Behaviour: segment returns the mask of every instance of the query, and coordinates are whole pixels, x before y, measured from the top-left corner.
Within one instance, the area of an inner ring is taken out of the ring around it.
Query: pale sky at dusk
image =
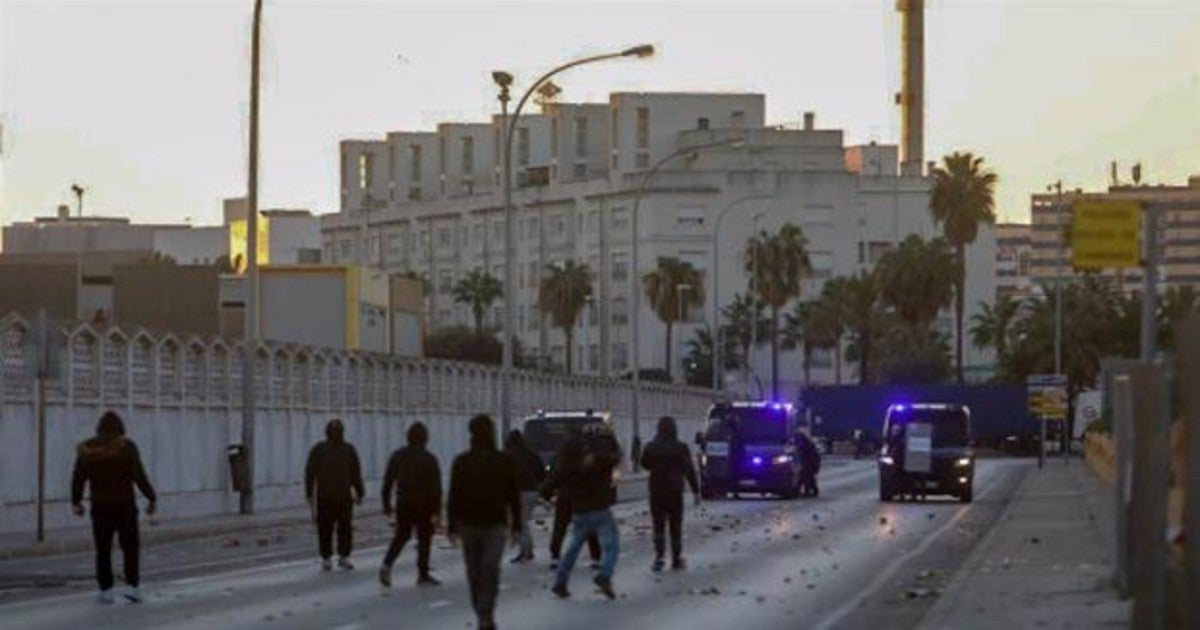
[[[261,204],[266,207],[308,207],[324,213],[337,210],[337,140],[348,137],[381,137],[388,130],[429,129],[444,119],[482,120],[496,108],[490,70],[508,68],[522,84],[536,73],[577,55],[653,42],[661,53],[653,59],[593,66],[562,76],[563,100],[605,100],[610,90],[751,91],[766,93],[769,123],[799,121],[803,110],[815,110],[820,127],[843,128],[849,141],[899,141],[898,112],[891,99],[899,84],[899,32],[894,0],[665,2],[610,0],[589,2],[266,0]],[[87,213],[131,216],[140,221],[219,222],[221,198],[244,195],[250,0],[0,0],[0,117],[4,125],[0,223],[52,213],[58,203],[73,202],[69,186],[76,181],[87,187]],[[1193,0],[927,0],[927,160],[959,148],[982,154],[1001,177],[997,207],[1002,219],[1026,220],[1029,194],[1060,177],[1069,188],[1106,186],[1110,160],[1120,160],[1123,177],[1137,160],[1150,182],[1179,183],[1200,170],[1200,3]]]

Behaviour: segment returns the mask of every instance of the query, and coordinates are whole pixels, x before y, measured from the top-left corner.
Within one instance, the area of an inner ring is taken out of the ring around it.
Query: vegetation
[[[750,279],[750,292],[769,308],[771,314],[769,340],[771,351],[771,389],[773,397],[779,397],[779,379],[780,311],[792,300],[800,297],[803,279],[811,275],[812,271],[807,250],[807,241],[800,227],[788,222],[775,235],[763,231],[749,240],[744,255],[744,268]]]
[[[751,348],[767,338],[768,330],[768,320],[762,316],[763,306],[760,301],[739,293],[734,295],[733,300],[721,309],[721,316],[724,321],[725,348],[728,359],[724,359],[725,369],[743,369],[743,380],[748,381],[749,360]]]
[[[539,290],[538,305],[540,310],[550,316],[554,326],[562,330],[565,338],[565,371],[570,374],[573,366],[574,328],[579,316],[592,292],[592,282],[591,273],[587,265],[568,259],[564,264],[548,266],[548,274],[542,280]]]
[[[689,263],[674,257],[660,257],[654,270],[644,275],[642,279],[644,294],[651,308],[666,327],[664,369],[668,374],[672,373],[672,333],[674,323],[683,320],[688,308],[703,305],[705,296],[702,274]]]
[[[464,326],[452,326],[433,331],[426,338],[424,344],[425,357],[452,360],[467,361],[489,364],[500,364],[502,357],[502,343],[493,334],[476,332]]]
[[[475,269],[461,279],[453,289],[453,298],[455,303],[464,304],[470,308],[474,319],[474,328],[476,335],[483,332],[483,320],[486,312],[503,294],[501,282],[497,279],[481,269]]]

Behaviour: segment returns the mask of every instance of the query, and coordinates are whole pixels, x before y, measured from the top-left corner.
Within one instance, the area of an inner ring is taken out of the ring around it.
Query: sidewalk
[[[1060,460],[1049,460],[1043,470],[1032,469],[1015,492],[1002,516],[959,570],[922,623],[920,628],[1074,628],[1129,627],[1131,604],[1120,599],[1111,582],[1115,540],[1112,489],[1102,484],[1079,458],[1065,464]]]

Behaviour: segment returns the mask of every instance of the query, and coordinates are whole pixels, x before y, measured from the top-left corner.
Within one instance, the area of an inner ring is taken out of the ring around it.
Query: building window
[[[613,281],[619,282],[627,280],[629,275],[629,263],[626,254],[622,253],[615,253],[611,255],[610,263],[611,267],[611,277]]]
[[[503,246],[504,228],[504,224],[503,220],[496,220],[492,222],[492,238],[495,243],[501,244],[497,246]]]
[[[638,153],[635,158],[635,168],[641,169],[645,169],[649,167],[649,155],[646,153]]]
[[[451,230],[448,228],[440,228],[437,233],[438,243],[438,247],[443,249],[451,247]]]
[[[521,166],[528,166],[530,162],[530,133],[528,127],[520,127],[517,131],[517,138],[518,164]]]
[[[358,173],[359,189],[364,190],[369,189],[373,184],[373,155],[368,153],[363,153],[358,156]]]
[[[697,120],[697,129],[704,130],[708,130],[710,126],[709,119],[705,117],[702,117]]]
[[[401,234],[390,234],[387,238],[387,258],[392,261],[399,260],[401,251]]]
[[[612,227],[614,231],[623,231],[629,229],[629,211],[623,208],[614,208],[612,215]]]
[[[731,119],[732,127],[736,129],[741,128],[744,124],[745,120],[745,116],[744,111],[740,110],[736,110],[731,113]]]
[[[526,230],[525,230],[527,237],[532,240],[536,238],[538,234],[538,217],[530,217],[526,219]]]
[[[410,160],[410,179],[418,183],[422,177],[422,146],[418,144],[413,144],[409,146]]]
[[[340,240],[339,247],[339,252],[338,256],[341,261],[350,260],[352,257],[352,243],[349,239]]]
[[[600,210],[592,210],[588,212],[585,228],[587,232],[599,232]]]
[[[474,233],[473,238],[476,248],[482,248],[484,243],[484,235],[485,225],[482,223],[476,223],[473,227],[473,231]]]
[[[558,118],[553,116],[550,121],[550,137],[551,153],[555,158],[559,157],[559,131]]]
[[[586,157],[588,153],[588,120],[584,117],[576,117],[574,121],[575,129],[575,155],[578,157]]]
[[[527,275],[528,283],[527,287],[533,288],[537,288],[539,279],[538,264],[536,261],[532,261],[527,264],[528,271]]]
[[[611,135],[611,146],[614,151],[619,147],[619,129],[618,125],[619,117],[619,112],[618,108],[614,107],[610,109],[611,117],[611,121],[610,125]]]
[[[438,292],[441,294],[448,294],[452,292],[454,283],[453,272],[449,270],[442,270],[439,274]]]
[[[628,347],[626,343],[613,343],[611,350],[611,359],[613,371],[620,373],[628,368]]]
[[[474,138],[469,136],[462,138],[462,150],[461,159],[462,157],[461,171],[464,175],[473,173],[474,159]]]
[[[587,177],[587,163],[575,163],[573,169],[573,178],[576,180],[585,180]]]
[[[411,201],[420,201],[422,198],[422,189],[418,186],[411,186],[408,191],[408,199]]]
[[[636,108],[636,147],[641,149],[648,148],[649,144],[649,133],[650,113],[649,108],[643,107]]]
[[[556,239],[559,239],[563,237],[565,233],[565,221],[562,215],[555,215],[551,217],[551,236]]]
[[[587,351],[588,361],[586,369],[593,372],[598,370],[599,366],[599,344],[590,344]]]

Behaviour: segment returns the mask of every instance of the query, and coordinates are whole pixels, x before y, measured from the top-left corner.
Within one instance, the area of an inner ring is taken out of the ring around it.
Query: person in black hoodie
[[[494,612],[499,587],[500,567],[506,539],[506,524],[515,542],[521,531],[521,504],[515,465],[509,456],[497,450],[494,424],[489,416],[482,414],[472,418],[469,424],[470,448],[453,462],[447,507],[448,535],[452,541],[461,538],[466,571],[472,602],[480,630],[495,629]]]
[[[803,431],[797,434],[797,453],[800,459],[801,467],[800,485],[803,496],[819,497],[819,489],[817,479],[821,465],[821,456],[819,450],[811,437]]]
[[[665,527],[669,522],[672,556],[672,568],[679,571],[685,567],[682,551],[683,488],[685,479],[691,489],[697,506],[700,502],[698,481],[689,448],[678,439],[676,423],[673,417],[665,416],[659,419],[656,436],[644,449],[641,461],[642,467],[649,472],[650,507],[653,524],[653,541],[656,555],[651,569],[657,572],[663,570],[665,545]]]
[[[555,571],[558,567],[562,548],[572,517],[571,504],[559,464],[569,455],[570,448],[574,448],[573,441],[582,440],[582,428],[573,425],[569,430],[568,438],[556,453],[550,473],[541,483],[540,494],[542,499],[554,502],[554,513],[549,548],[551,559],[550,569]],[[587,537],[587,544],[592,564],[592,568],[598,570],[600,566],[601,548],[599,537],[593,533]]]
[[[156,494],[146,474],[136,444],[126,437],[123,422],[116,413],[109,411],[100,418],[95,436],[79,444],[72,477],[71,498],[73,511],[78,516],[85,514],[82,503],[85,484],[90,490],[92,527],[96,556],[96,575],[100,590],[99,601],[106,604],[114,602],[112,591],[114,581],[111,558],[113,535],[117,535],[124,559],[124,576],[127,586],[124,596],[131,603],[141,602],[139,590],[139,536],[134,485],[148,501],[146,512],[152,516],[156,510]]]
[[[428,431],[424,424],[416,422],[407,431],[407,446],[394,452],[388,463],[381,490],[384,515],[393,516],[392,493],[395,488],[395,534],[383,560],[378,579],[384,587],[391,587],[392,566],[415,529],[418,548],[418,586],[435,586],[441,583],[430,574],[430,557],[431,543],[441,509],[442,492],[440,471],[438,459],[426,449]]]
[[[538,502],[538,489],[546,477],[545,466],[538,454],[528,447],[521,431],[514,428],[507,436],[505,451],[515,463],[517,475],[517,482],[522,504],[521,523],[522,529],[520,538],[518,555],[512,559],[510,563],[522,563],[534,560],[533,539],[530,524],[532,513]]]
[[[352,550],[352,525],[353,507],[355,503],[361,504],[365,494],[359,459],[355,448],[344,440],[344,426],[339,419],[333,419],[326,426],[326,439],[313,447],[308,457],[305,470],[305,496],[309,504],[313,505],[315,485],[315,506],[321,568],[325,571],[331,570],[332,541],[335,528],[337,533],[338,567],[344,570],[354,569],[348,558]]]
[[[571,506],[572,520],[571,541],[557,568],[553,593],[560,598],[571,597],[567,587],[570,574],[585,541],[591,534],[599,537],[602,551],[600,568],[592,581],[610,599],[617,597],[611,583],[619,552],[619,532],[610,508],[616,499],[613,471],[620,461],[619,445],[611,434],[602,430],[593,429],[587,433],[569,440],[558,458],[558,474]]]

